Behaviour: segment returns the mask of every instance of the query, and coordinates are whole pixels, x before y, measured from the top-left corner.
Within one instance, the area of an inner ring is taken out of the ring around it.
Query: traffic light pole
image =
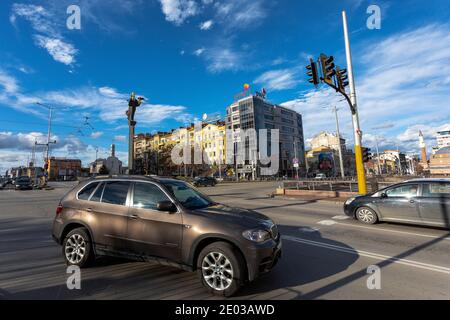
[[[337,109],[335,105],[333,109],[334,110],[336,122],[336,126],[338,143],[338,148],[340,165],[341,177],[344,178],[345,178],[344,164],[343,161],[342,147],[340,137],[339,122],[338,118]]]
[[[345,43],[347,66],[349,83],[350,95],[350,101],[352,108],[352,118],[354,134],[356,167],[358,182],[358,188],[359,194],[365,194],[367,193],[365,172],[363,162],[361,142],[362,142],[362,132],[360,129],[357,104],[355,85],[353,73],[352,62],[352,58],[351,54],[349,37],[348,33],[347,18],[346,13],[344,10],[342,13]]]

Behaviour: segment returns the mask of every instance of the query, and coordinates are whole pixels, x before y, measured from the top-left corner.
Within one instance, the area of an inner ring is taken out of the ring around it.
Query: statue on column
[[[136,108],[140,106],[143,100],[146,100],[142,97],[138,97],[137,99],[134,92],[132,92],[130,97],[128,106],[129,106],[128,110],[126,112],[127,118],[128,116],[128,121],[130,126],[134,126],[136,125],[136,121],[134,119]]]

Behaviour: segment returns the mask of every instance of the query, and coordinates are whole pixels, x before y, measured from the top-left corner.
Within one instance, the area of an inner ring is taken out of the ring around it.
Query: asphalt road
[[[283,255],[281,261],[271,273],[243,288],[235,298],[241,299],[450,299],[450,230],[394,224],[381,224],[373,226],[364,226],[343,216],[341,204],[321,201],[270,198],[266,196],[276,188],[277,182],[257,183],[226,184],[201,189],[215,200],[223,203],[257,210],[269,216],[279,225],[283,238]],[[205,292],[195,274],[160,265],[107,258],[100,258],[94,267],[82,271],[81,290],[68,290],[66,285],[67,275],[60,248],[51,238],[51,224],[59,198],[68,190],[66,183],[59,183],[54,190],[40,191],[24,191],[0,190],[0,299],[219,299]],[[380,289],[368,289],[367,283],[370,276],[366,269],[373,264],[380,267]]]

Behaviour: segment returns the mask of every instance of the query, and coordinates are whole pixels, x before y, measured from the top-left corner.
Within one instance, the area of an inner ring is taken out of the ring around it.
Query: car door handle
[[[139,216],[135,214],[131,214],[133,215],[130,215],[130,219],[138,219],[139,217]]]
[[[92,212],[93,211],[92,208],[87,208],[86,211],[88,212]]]
[[[408,202],[412,203],[415,203],[415,200],[411,200]]]

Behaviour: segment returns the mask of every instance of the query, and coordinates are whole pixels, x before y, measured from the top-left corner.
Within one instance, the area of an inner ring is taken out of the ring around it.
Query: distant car
[[[33,188],[32,180],[27,176],[22,176],[15,179],[15,189],[18,190],[29,190]]]
[[[322,173],[318,173],[317,175],[316,173],[315,179],[325,179],[327,178],[326,174]]]
[[[407,181],[384,188],[374,193],[362,196],[353,197],[347,200],[344,205],[345,214],[366,224],[374,224],[380,221],[388,221],[450,228],[450,179],[417,179]]]
[[[211,177],[198,177],[194,179],[193,184],[193,185],[197,187],[204,186],[214,186],[217,184],[217,180],[215,178]]]

